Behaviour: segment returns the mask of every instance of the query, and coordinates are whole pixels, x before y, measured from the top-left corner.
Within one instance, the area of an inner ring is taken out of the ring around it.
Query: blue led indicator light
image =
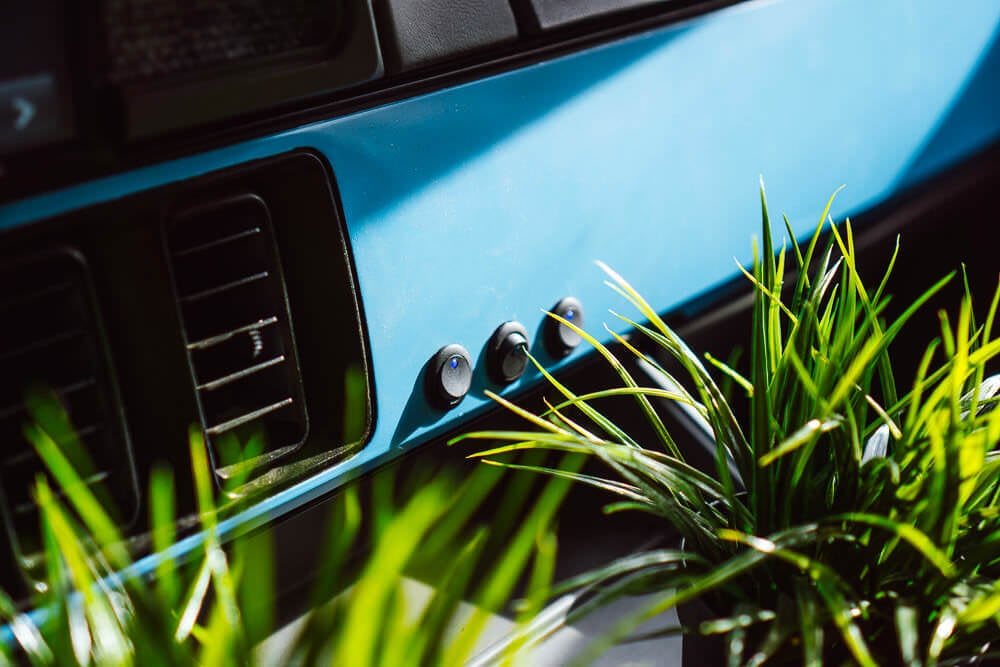
[[[565,317],[566,319],[572,321],[575,315],[575,311],[572,309],[568,309],[566,312]]]
[[[454,357],[450,360],[450,365],[452,369],[457,369],[458,363],[458,359]]]

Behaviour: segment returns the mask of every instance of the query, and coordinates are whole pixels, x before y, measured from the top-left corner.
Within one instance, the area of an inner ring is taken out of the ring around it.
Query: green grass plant
[[[851,223],[829,223],[830,199],[813,234],[805,243],[775,247],[762,185],[762,233],[746,275],[754,292],[747,374],[693,351],[625,279],[603,264],[609,286],[638,312],[637,318],[612,313],[635,333],[627,338],[607,328],[622,358],[572,322],[550,315],[582,336],[616,371],[622,385],[579,396],[534,362],[561,398],[536,415],[495,394],[493,399],[528,422],[522,430],[469,433],[457,439],[496,440],[496,446],[473,455],[496,465],[525,469],[507,456],[537,449],[583,454],[600,463],[606,473],[592,474],[538,465],[527,469],[604,489],[612,498],[605,512],[639,511],[664,519],[664,534],[679,533],[683,541],[675,547],[634,554],[562,584],[562,589],[600,585],[590,609],[627,593],[658,593],[657,601],[608,631],[581,663],[672,607],[697,601],[708,606],[714,619],[678,631],[715,635],[731,665],[790,664],[930,665],[953,664],[1000,649],[1000,455],[1000,411],[993,410],[997,382],[987,376],[987,365],[1000,349],[993,330],[1000,292],[994,294],[982,321],[976,319],[968,288],[955,317],[940,313],[940,325],[917,368],[894,369],[889,349],[911,317],[955,276],[945,276],[892,318],[887,316],[896,246],[884,273],[873,287],[862,281]],[[709,427],[714,445],[714,471],[698,470],[662,416],[661,401],[673,401],[695,410]],[[601,412],[604,400],[633,398],[652,437],[641,441]],[[633,364],[638,359],[670,380],[666,385],[644,380]],[[737,418],[736,400],[747,401],[747,418]],[[738,389],[738,399],[719,389],[725,382]],[[672,358],[678,371],[672,375],[662,360]]]
[[[150,531],[146,537],[157,560],[152,572],[138,575],[135,542],[122,533],[112,511],[83,479],[77,463],[86,458],[65,411],[51,397],[28,399],[33,419],[25,431],[50,473],[38,476],[35,495],[40,511],[42,576],[32,571],[34,595],[20,606],[0,591],[1,664],[60,665],[226,666],[260,664],[264,657],[259,645],[276,630],[275,582],[279,565],[270,528],[223,535],[219,525],[234,501],[215,485],[201,431],[191,429],[190,450],[198,513],[194,530],[179,531],[174,471],[154,470],[147,495]],[[499,533],[475,515],[486,499],[502,487],[499,471],[478,467],[464,479],[446,471],[402,477],[390,471],[377,473],[368,485],[350,484],[333,499],[329,531],[311,596],[313,607],[277,650],[283,665],[337,664],[349,667],[462,665],[482,647],[491,614],[506,608],[520,580],[528,582],[518,620],[527,622],[545,600],[554,568],[555,544],[550,524],[570,482],[561,479],[545,485],[537,499],[526,493],[505,500],[505,509],[519,515],[511,530]],[[513,635],[501,654],[509,665],[526,646]],[[407,578],[416,577],[431,588],[425,599],[414,599]],[[184,554],[175,550],[176,539],[196,535],[197,548]]]

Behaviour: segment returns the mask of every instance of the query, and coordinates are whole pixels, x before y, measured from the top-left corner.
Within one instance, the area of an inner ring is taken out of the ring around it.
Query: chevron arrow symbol
[[[28,100],[22,97],[15,97],[11,103],[17,115],[14,122],[14,126],[15,130],[20,131],[24,129],[29,125],[35,114],[35,106]]]

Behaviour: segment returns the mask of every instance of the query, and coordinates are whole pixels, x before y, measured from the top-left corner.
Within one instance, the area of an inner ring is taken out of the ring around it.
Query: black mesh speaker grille
[[[106,38],[107,80],[116,84],[139,82],[171,75],[194,72],[263,58],[281,56],[331,44],[338,26],[341,0],[104,0],[102,11]]]

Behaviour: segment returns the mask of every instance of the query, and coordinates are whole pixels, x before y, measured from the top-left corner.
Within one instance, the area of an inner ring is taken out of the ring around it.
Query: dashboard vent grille
[[[131,522],[137,509],[137,484],[121,410],[92,295],[86,265],[78,253],[68,250],[50,253],[25,262],[0,266],[0,388],[0,484],[9,525],[22,540],[36,533],[37,509],[32,499],[33,482],[46,468],[22,432],[29,418],[26,399],[31,391],[53,391],[68,414],[74,430],[60,429],[57,422],[42,425],[69,457],[88,484],[93,485],[99,496],[111,500],[126,524]],[[82,451],[75,451],[72,446],[78,440]],[[21,544],[28,551],[38,545]]]
[[[168,224],[166,238],[176,296],[182,324],[193,383],[197,396],[205,435],[213,446],[217,473],[224,478],[235,463],[219,445],[231,433],[242,442],[255,435],[265,436],[260,463],[268,462],[294,450],[306,439],[308,426],[289,309],[276,245],[267,205],[258,196],[246,194],[185,211]]]

